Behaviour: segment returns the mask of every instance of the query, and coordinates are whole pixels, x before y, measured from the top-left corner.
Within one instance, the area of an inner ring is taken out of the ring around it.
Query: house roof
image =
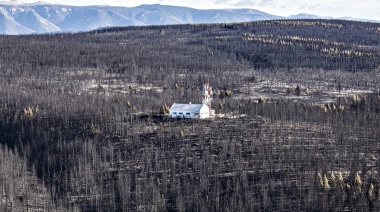
[[[181,104],[175,103],[171,106],[170,111],[186,111],[195,112],[200,110],[203,106],[203,104]]]

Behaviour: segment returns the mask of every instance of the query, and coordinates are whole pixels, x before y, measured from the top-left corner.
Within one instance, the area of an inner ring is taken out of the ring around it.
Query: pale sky
[[[161,4],[168,5],[183,6],[201,9],[239,8],[248,8],[257,9],[275,15],[287,16],[302,13],[306,13],[324,16],[330,16],[335,18],[342,17],[350,17],[380,20],[380,0],[90,0],[44,0],[44,2],[50,3],[70,5],[106,5],[131,7],[143,4]],[[12,0],[15,1],[29,3],[33,3],[37,0]]]

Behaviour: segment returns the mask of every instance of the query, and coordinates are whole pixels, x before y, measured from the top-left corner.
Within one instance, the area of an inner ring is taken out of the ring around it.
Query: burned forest
[[[242,23],[151,26],[106,28],[82,33],[0,36],[0,211],[380,211],[380,205],[380,24],[376,23],[335,20],[275,20]],[[207,81],[214,89],[212,107],[215,111],[215,117],[204,119],[175,119],[167,117],[168,109],[174,103],[201,103],[201,85]]]

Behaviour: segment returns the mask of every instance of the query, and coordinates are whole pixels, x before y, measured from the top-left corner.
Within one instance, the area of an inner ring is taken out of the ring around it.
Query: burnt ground
[[[1,145],[0,210],[13,211],[270,211],[379,211],[380,188],[379,167],[380,110],[379,81],[379,24],[336,20],[280,20],[230,24],[129,27],[105,29],[84,33],[0,37],[0,139]],[[208,81],[214,89],[213,107],[218,115],[214,118],[201,120],[170,119],[165,115],[166,107],[176,102],[200,102],[200,86]]]

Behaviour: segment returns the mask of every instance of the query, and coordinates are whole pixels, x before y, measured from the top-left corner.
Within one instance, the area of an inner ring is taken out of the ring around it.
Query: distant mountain
[[[301,13],[302,14],[288,16],[287,18],[290,19],[334,19],[333,17],[329,16],[320,16],[311,14]],[[356,21],[369,22],[380,23],[380,21],[368,19],[364,19],[349,17],[340,17],[336,19],[347,20]]]
[[[325,16],[311,15],[313,14],[300,13],[302,14],[288,16],[289,19],[333,19],[333,17]]]
[[[380,21],[376,20],[366,19],[357,18],[349,17],[340,17],[339,19],[347,20],[358,21],[367,22],[380,23]]]
[[[220,9],[202,10],[185,7],[172,6],[156,4],[150,5],[143,5],[136,7],[129,8],[125,7],[99,6],[69,6],[65,5],[51,4],[40,2],[29,4],[23,4],[16,1],[0,2],[0,34],[20,34],[43,33],[66,32],[73,32],[86,31],[104,27],[123,26],[150,25],[184,24],[191,23],[221,23],[242,22],[263,20],[286,19],[311,19],[326,18],[318,16],[306,14],[301,14],[287,17],[283,17],[269,14],[258,10],[250,9]]]

